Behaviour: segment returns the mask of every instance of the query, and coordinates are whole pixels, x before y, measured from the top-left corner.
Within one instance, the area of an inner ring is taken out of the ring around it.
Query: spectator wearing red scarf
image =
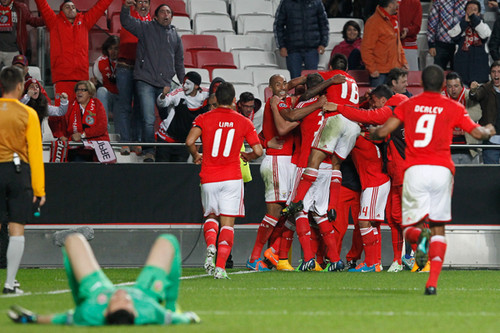
[[[388,72],[395,67],[403,68],[408,70],[408,66],[407,62],[400,38],[400,32],[397,14],[399,6],[397,0],[380,0],[375,13],[366,21],[361,48],[361,55],[366,68],[370,74],[370,84],[374,87],[384,83]]]
[[[44,26],[45,24],[43,18],[32,16],[31,13],[26,4],[12,0],[0,0],[0,65],[8,65],[13,57],[18,54],[26,55],[28,50],[28,41],[27,26],[28,24],[34,27]]]

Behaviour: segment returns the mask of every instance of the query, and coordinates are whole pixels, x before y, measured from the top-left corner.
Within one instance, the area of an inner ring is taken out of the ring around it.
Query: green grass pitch
[[[407,271],[396,273],[364,273],[276,272],[241,274],[247,272],[237,269],[229,270],[231,280],[216,280],[205,275],[202,269],[186,268],[183,273],[179,303],[183,310],[196,311],[203,321],[200,325],[182,326],[163,328],[158,326],[138,327],[108,327],[92,328],[13,324],[5,314],[10,305],[17,304],[39,313],[49,313],[63,311],[72,306],[71,296],[67,291],[66,275],[62,269],[21,269],[17,275],[23,289],[31,294],[18,297],[0,296],[0,332],[51,332],[158,332],[163,329],[172,332],[403,332],[500,332],[500,270],[444,270],[441,275],[437,296],[423,296],[427,273],[411,273]],[[112,282],[123,283],[134,281],[140,269],[105,269]],[[3,280],[6,273],[4,269],[1,275]]]

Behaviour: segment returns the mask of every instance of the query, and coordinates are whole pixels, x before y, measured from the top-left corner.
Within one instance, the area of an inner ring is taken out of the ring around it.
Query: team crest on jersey
[[[287,107],[287,104],[283,102],[280,102],[278,106],[282,108]]]
[[[87,115],[85,120],[86,122],[86,124],[91,125],[92,125],[96,122],[95,121],[94,117],[93,117],[89,115]]]
[[[108,300],[108,298],[106,294],[102,293],[97,296],[97,303],[100,304],[105,304]]]
[[[158,280],[154,282],[153,286],[153,290],[156,292],[161,292],[163,289],[163,285],[162,281]]]

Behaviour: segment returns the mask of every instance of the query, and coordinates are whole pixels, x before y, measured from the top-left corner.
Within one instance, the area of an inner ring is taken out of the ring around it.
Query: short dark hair
[[[386,84],[382,84],[378,86],[371,91],[371,95],[373,95],[379,98],[385,97],[386,99],[390,99],[394,94],[394,93],[391,88],[387,85]]]
[[[454,80],[458,79],[461,85],[463,86],[463,82],[461,76],[456,72],[449,72],[446,76],[446,80]]]
[[[109,57],[109,48],[114,45],[119,45],[120,41],[118,36],[112,35],[105,40],[101,47],[102,53],[107,56]]]
[[[255,96],[250,92],[244,92],[240,94],[239,98],[239,102],[243,102],[244,103],[248,102],[253,101],[255,100]]]
[[[310,73],[312,74],[308,74],[306,78],[306,83],[307,89],[313,88],[314,87],[324,81],[323,77],[318,73]]]
[[[16,88],[19,83],[24,84],[24,77],[23,73],[21,69],[15,66],[10,66],[3,69],[0,74],[0,85],[4,94],[7,93],[14,92]]]
[[[469,0],[466,4],[465,9],[467,9],[467,8],[470,4],[474,4],[478,6],[478,9],[480,13],[481,11],[481,5],[479,1],[475,0]]]
[[[169,8],[172,14],[172,18],[174,15],[174,13],[172,9],[168,4],[164,3],[160,4],[155,10],[154,15],[156,18],[158,15],[158,13],[161,7],[165,6]]]
[[[344,24],[342,32],[342,36],[344,40],[347,40],[347,30],[350,25],[358,31],[358,38],[361,37],[361,29],[358,23],[357,22],[353,20],[349,20]]]
[[[379,0],[379,1],[378,5],[383,8],[387,8],[391,2],[394,2],[398,0]]]
[[[389,72],[386,78],[385,84],[389,86],[389,87],[393,87],[392,81],[394,80],[397,81],[400,77],[409,75],[407,74],[409,73],[405,70],[400,68],[395,67],[397,68],[392,68]]]
[[[219,105],[230,105],[232,104],[235,97],[235,92],[234,87],[231,83],[227,82],[223,82],[218,86],[216,91],[215,93],[217,101]]]
[[[331,58],[329,64],[332,70],[340,70],[347,71],[348,67],[348,61],[346,56],[340,53],[335,53]]]
[[[135,318],[135,314],[124,309],[120,309],[108,314],[105,317],[106,324],[111,325],[133,325],[134,323]]]
[[[444,71],[440,66],[436,65],[430,65],[425,68],[422,72],[422,79],[424,91],[440,92],[443,85],[444,79]]]
[[[497,60],[493,62],[490,67],[490,73],[493,68],[494,67],[500,67],[500,60]]]

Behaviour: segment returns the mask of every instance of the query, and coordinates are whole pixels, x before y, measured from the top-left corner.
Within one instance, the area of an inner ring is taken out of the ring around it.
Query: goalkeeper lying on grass
[[[177,239],[172,235],[165,234],[158,237],[150,252],[145,265],[134,286],[130,287],[115,287],[101,269],[86,238],[78,233],[72,233],[66,237],[63,249],[64,263],[73,297],[76,305],[75,309],[63,313],[50,315],[38,315],[19,306],[12,306],[7,315],[16,323],[29,323],[94,326],[107,325],[137,325],[156,324],[161,325],[199,323],[201,319],[194,313],[190,312],[180,313],[176,312],[176,302],[178,295],[181,272],[181,262],[179,245]]]

